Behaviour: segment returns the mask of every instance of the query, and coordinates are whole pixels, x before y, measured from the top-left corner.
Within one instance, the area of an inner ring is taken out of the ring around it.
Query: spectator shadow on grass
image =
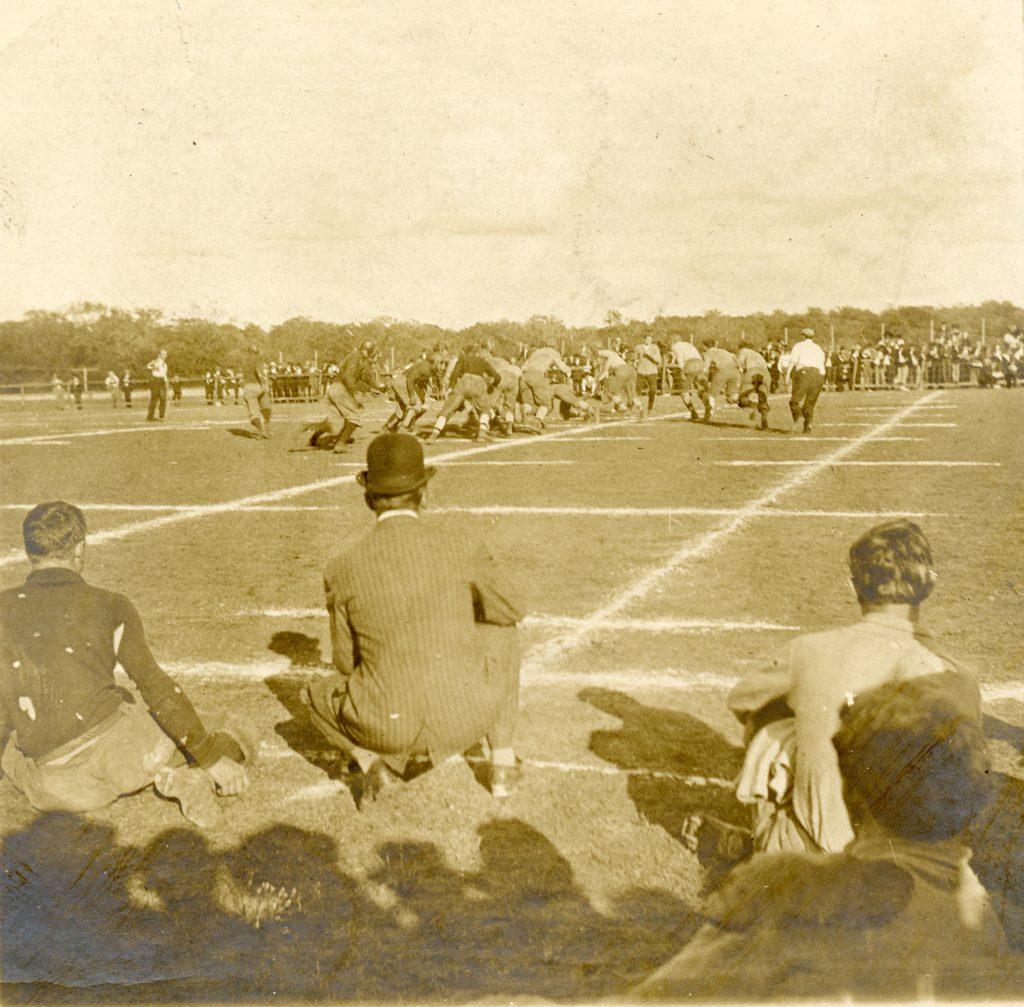
[[[688,782],[681,777],[711,777],[730,780],[737,774],[742,763],[743,752],[698,718],[678,710],[666,710],[644,705],[626,694],[609,689],[589,688],[579,692],[579,698],[622,721],[620,729],[597,729],[591,733],[589,748],[599,757],[632,773],[628,783],[628,792],[637,809],[645,819],[662,827],[676,839],[687,816],[694,812],[709,813],[736,824],[749,826],[749,811],[736,801],[730,788]]]
[[[7,837],[2,852],[5,880],[0,903],[0,962],[5,1002],[35,1003],[246,1002],[258,1000],[407,1002],[528,996],[587,999],[622,993],[678,950],[697,924],[685,904],[665,892],[631,889],[612,900],[609,912],[598,911],[577,884],[570,865],[541,833],[519,820],[493,820],[479,827],[481,867],[472,871],[456,871],[432,842],[392,840],[377,847],[378,867],[363,879],[340,869],[338,844],[330,836],[284,824],[273,825],[225,849],[187,828],[168,830],[142,847],[117,843],[110,829],[71,815],[50,813]]]
[[[992,899],[993,905],[1001,919],[1010,944],[1015,950],[1024,951],[1024,848],[1021,843],[1021,833],[1024,828],[1024,780],[1006,774],[992,772],[994,796],[988,807],[980,814],[970,828],[968,841],[973,853],[972,866]]]
[[[983,716],[983,727],[986,737],[991,740],[1006,742],[1017,750],[1024,748],[1024,727],[1010,723],[986,712]]]

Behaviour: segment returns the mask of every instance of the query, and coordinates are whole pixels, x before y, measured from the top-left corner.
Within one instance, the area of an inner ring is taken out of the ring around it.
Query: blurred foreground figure
[[[227,732],[208,733],[188,698],[158,664],[149,650],[139,613],[125,596],[88,585],[82,577],[87,527],[81,509],[58,500],[37,505],[24,520],[23,537],[32,570],[24,584],[0,593],[0,729],[12,729],[2,756],[3,772],[38,810],[90,811],[152,785],[162,796],[178,801],[185,816],[202,827],[216,824],[221,814],[214,790],[224,796],[240,795],[249,785],[243,743]],[[142,703],[115,683],[114,666],[120,665],[140,691]]]
[[[987,758],[975,697],[962,676],[944,673],[886,685],[859,695],[843,709],[840,727],[833,740],[856,837],[842,854],[762,854],[734,870],[706,905],[706,922],[682,952],[642,983],[628,999],[679,1001],[686,998],[761,1000],[811,998],[817,1001],[844,998],[973,998],[1020,992],[1021,959],[1007,950],[1000,925],[968,864],[969,852],[960,839],[963,831],[988,800]]]
[[[422,444],[410,434],[379,435],[367,448],[367,469],[358,475],[368,508],[376,515],[375,529],[347,552],[331,560],[324,572],[327,609],[330,617],[333,659],[338,675],[309,685],[304,692],[313,725],[363,773],[361,804],[375,800],[404,773],[412,756],[427,755],[434,765],[485,740],[491,754],[491,792],[498,797],[508,796],[519,773],[512,744],[518,707],[519,653],[516,625],[523,617],[486,546],[462,533],[448,532],[421,520],[419,512],[433,468],[425,467]]]

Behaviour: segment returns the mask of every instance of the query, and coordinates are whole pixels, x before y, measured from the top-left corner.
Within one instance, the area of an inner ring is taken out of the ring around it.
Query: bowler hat
[[[367,448],[367,469],[357,474],[357,482],[372,494],[382,496],[398,495],[414,491],[424,486],[436,471],[434,467],[425,466],[423,448],[419,441],[412,435],[387,433],[376,437]]]

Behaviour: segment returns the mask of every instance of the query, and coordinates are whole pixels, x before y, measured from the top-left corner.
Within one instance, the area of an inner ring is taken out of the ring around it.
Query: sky
[[[574,325],[597,323],[613,308],[627,317],[819,307],[1024,301],[1024,35],[1020,2],[943,0],[758,0],[615,0],[384,0],[67,2],[5,0],[0,46],[0,319],[84,300],[267,325],[298,315],[337,321],[387,316],[455,326],[548,313]]]

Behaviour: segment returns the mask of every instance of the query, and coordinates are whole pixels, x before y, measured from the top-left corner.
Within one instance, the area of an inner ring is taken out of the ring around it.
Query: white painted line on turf
[[[890,433],[897,424],[916,413],[918,406],[936,400],[942,392],[932,392],[871,429],[860,437],[835,449],[822,457],[798,463],[798,471],[748,503],[725,524],[697,536],[675,551],[665,563],[646,572],[610,601],[598,608],[576,628],[534,647],[526,656],[525,666],[534,670],[545,670],[590,639],[607,620],[617,617],[627,608],[646,597],[669,576],[691,561],[706,556],[769,509],[783,496],[791,492],[868,444],[875,438]]]
[[[334,476],[213,504],[199,505],[187,510],[176,511],[92,534],[89,538],[90,547],[94,548],[107,542],[119,540],[137,534],[208,516],[236,512],[244,508],[265,503],[273,503],[317,491],[354,483],[356,473]],[[606,421],[598,424],[578,427],[570,431],[560,430],[527,438],[505,440],[442,453],[427,457],[428,464],[446,464],[458,458],[528,446],[532,443],[557,437],[577,436],[595,429],[614,428],[635,423],[634,419]],[[24,554],[18,549],[0,556],[0,568],[25,562]],[[679,418],[684,413],[676,412],[653,417],[649,423]]]
[[[951,429],[960,426],[956,423],[938,422],[900,422],[892,425],[904,428],[942,428]],[[876,425],[871,422],[824,422],[815,424],[816,426],[832,428],[872,428]]]
[[[760,446],[795,445],[813,442],[847,442],[855,440],[855,437],[800,436],[790,438],[766,438],[758,442]],[[717,436],[706,438],[701,442],[725,442],[742,443],[747,445],[751,443],[749,436]],[[872,443],[918,442],[922,444],[928,438],[918,437],[897,437],[877,437]]]
[[[802,627],[760,620],[690,619],[674,618],[643,618],[625,619],[610,619],[603,625],[602,630],[633,632],[662,633],[730,631],[797,631]],[[291,608],[270,608],[240,611],[235,614],[242,618],[262,617],[268,618],[320,619],[326,617],[326,609],[322,607],[295,607]],[[575,628],[585,621],[580,617],[536,614],[526,616],[520,624],[522,628]]]
[[[130,427],[104,428],[81,431],[34,435],[4,439],[0,439],[0,446],[38,445],[42,444],[65,443],[69,441],[57,439],[83,438],[135,433],[150,433],[160,431],[181,431],[212,430],[212,423],[199,423],[184,425],[159,424]],[[232,422],[239,423],[245,418],[241,418]]]
[[[624,507],[496,505],[447,505],[429,508],[432,514],[468,514],[478,516],[540,516],[608,518],[629,517],[635,518],[693,516],[731,517],[740,513],[742,508],[676,507]],[[945,512],[795,509],[771,508],[762,513],[763,518],[884,519],[891,518],[944,518],[955,516]],[[161,512],[194,511],[196,504],[78,503],[79,509],[92,512]],[[336,513],[346,509],[343,504],[312,505],[289,504],[244,505],[236,511],[250,513]],[[0,503],[0,511],[28,512],[35,505],[30,503]]]
[[[570,466],[580,464],[575,460],[556,459],[550,460],[541,459],[533,460],[474,460],[467,461],[450,461],[446,462],[447,467],[454,468],[474,466],[530,466],[539,467],[562,466]],[[336,463],[343,467],[353,467],[365,470],[365,462],[357,462],[353,461]]]
[[[529,769],[577,774],[592,774],[608,776],[638,777],[668,780],[692,787],[711,787],[731,790],[735,785],[735,781],[722,778],[674,773],[669,771],[640,768],[622,768],[611,766],[524,758],[522,763]],[[340,780],[328,779],[302,787],[285,798],[285,803],[322,800],[333,796],[347,789]]]
[[[746,508],[670,507],[595,507],[585,506],[448,505],[430,509],[434,513],[464,513],[483,516],[492,515],[510,515],[588,517],[646,517],[705,516],[734,517],[746,512]],[[941,512],[794,509],[768,508],[758,517],[767,518],[840,518],[863,519],[911,517],[947,517],[951,515]]]
[[[650,441],[654,438],[650,436],[628,435],[616,436],[618,435],[598,435],[594,436],[585,436],[575,439],[577,443],[610,442],[627,442]],[[559,443],[563,438],[556,437],[551,439],[548,443]]]
[[[981,461],[963,460],[838,460],[830,463],[829,467],[850,466],[879,467],[1002,467],[1002,463]],[[714,460],[707,463],[718,466],[753,467],[774,466],[772,467],[801,466],[807,463],[800,460],[759,460]]]
[[[545,688],[601,688],[639,691],[652,690],[684,693],[701,692],[727,692],[740,680],[741,675],[668,668],[659,669],[633,668],[578,673],[525,667],[520,684],[524,689]],[[332,668],[325,666],[294,666],[284,657],[247,663],[196,661],[176,661],[163,664],[167,671],[177,677],[229,682],[261,681],[273,676],[321,677],[335,673]],[[1024,682],[981,685],[982,700],[987,703],[1011,701],[1024,703]]]

